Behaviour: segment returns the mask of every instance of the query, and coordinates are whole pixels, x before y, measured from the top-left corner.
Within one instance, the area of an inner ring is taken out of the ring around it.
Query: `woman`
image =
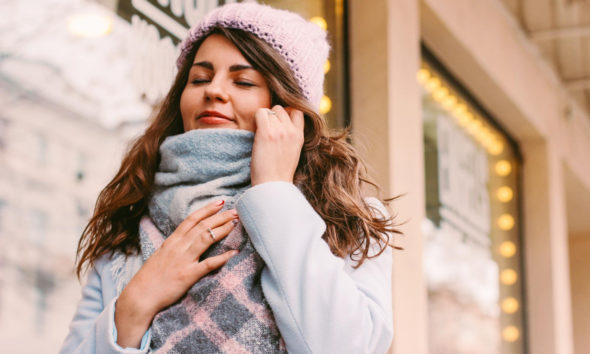
[[[392,339],[390,234],[395,231],[381,201],[362,198],[361,185],[367,182],[362,163],[343,135],[327,137],[324,122],[317,112],[322,93],[323,69],[329,50],[324,31],[295,14],[248,2],[218,7],[190,31],[177,62],[179,72],[154,121],[128,152],[116,176],[100,194],[93,216],[83,234],[78,247],[77,273],[90,266],[87,284],[61,352],[107,353],[148,351],[213,353],[218,352],[373,353],[386,351]]]

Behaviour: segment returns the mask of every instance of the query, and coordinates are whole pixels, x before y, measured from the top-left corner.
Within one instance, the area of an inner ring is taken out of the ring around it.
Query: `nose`
[[[222,102],[226,102],[229,98],[227,93],[219,77],[214,77],[205,88],[205,99],[208,101],[214,101],[214,100]]]

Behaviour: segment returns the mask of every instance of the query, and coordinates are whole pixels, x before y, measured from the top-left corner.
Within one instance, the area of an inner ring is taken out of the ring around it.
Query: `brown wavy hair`
[[[250,64],[264,76],[270,89],[272,105],[288,106],[303,111],[305,120],[304,144],[294,178],[294,183],[303,193],[316,212],[324,219],[327,228],[323,236],[333,254],[339,257],[354,255],[358,267],[367,259],[381,254],[387,246],[397,248],[390,239],[393,233],[401,233],[395,229],[391,216],[386,218],[375,208],[365,202],[361,189],[366,185],[377,186],[367,178],[366,169],[358,154],[347,140],[349,131],[345,130],[330,135],[324,120],[310,105],[303,96],[289,66],[277,52],[265,42],[249,32],[235,29],[215,28],[211,33],[221,34],[233,42]],[[147,213],[155,174],[160,161],[159,148],[164,139],[169,136],[183,133],[183,123],[180,111],[180,97],[186,85],[195,54],[204,39],[195,44],[178,73],[167,96],[155,111],[155,117],[144,133],[132,144],[115,176],[99,194],[93,215],[83,232],[77,247],[76,272],[78,276],[99,257],[110,252],[119,251],[128,255],[138,253],[140,248],[138,231],[140,218]],[[379,253],[369,255],[370,245],[375,243],[380,246]],[[390,199],[381,201],[387,203]]]

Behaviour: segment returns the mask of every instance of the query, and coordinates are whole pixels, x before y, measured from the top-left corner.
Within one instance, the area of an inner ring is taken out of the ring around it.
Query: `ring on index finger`
[[[214,233],[211,228],[207,228],[207,230],[209,234],[214,241],[216,241],[216,237]]]

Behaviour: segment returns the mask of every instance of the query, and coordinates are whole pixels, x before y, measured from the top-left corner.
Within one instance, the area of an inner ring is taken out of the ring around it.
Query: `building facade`
[[[443,353],[439,337],[448,327],[432,325],[438,321],[445,323],[441,299],[431,296],[437,285],[429,271],[433,255],[431,233],[423,222],[432,218],[429,214],[430,153],[428,124],[433,108],[424,96],[429,89],[424,61],[433,57],[460,87],[455,97],[459,101],[470,97],[491,119],[484,121],[515,154],[513,173],[518,172],[511,198],[518,198],[512,210],[494,212],[493,199],[499,199],[498,190],[492,177],[496,161],[488,161],[487,183],[491,228],[487,249],[478,244],[479,259],[488,258],[491,273],[478,272],[480,289],[492,284],[486,277],[496,278],[496,287],[489,286],[487,300],[497,302],[487,319],[496,318],[496,323],[485,325],[484,317],[466,324],[480,328],[479,341],[469,350],[474,335],[468,331],[458,338],[451,327],[451,338],[456,338],[447,352],[478,352],[583,353],[588,344],[586,335],[590,319],[585,301],[589,296],[586,275],[589,269],[588,250],[590,230],[585,210],[588,206],[590,187],[590,122],[587,114],[573,98],[533,45],[504,4],[496,0],[478,1],[385,0],[371,2],[371,6],[349,1],[352,124],[356,138],[369,144],[367,157],[376,170],[376,176],[390,195],[405,194],[394,206],[402,220],[408,221],[404,226],[405,236],[398,241],[406,250],[396,254],[394,269],[394,317],[397,333],[392,348],[393,353]],[[461,126],[461,116],[447,119],[440,113],[437,118],[453,130]],[[466,301],[454,315],[457,323],[468,318],[461,316],[472,303]],[[477,169],[472,167],[471,177],[462,176],[466,188],[472,185]],[[522,264],[505,265],[502,261],[518,256]],[[445,112],[444,96],[434,108]],[[475,153],[469,161],[480,161],[484,155]],[[474,144],[462,143],[463,154]],[[516,237],[513,246],[503,243]],[[521,287],[510,294],[507,288]],[[456,109],[459,102],[447,103]],[[456,292],[447,298],[457,299]],[[493,227],[501,229],[494,235]],[[455,246],[453,255],[460,253]],[[506,345],[520,342],[518,346]]]

